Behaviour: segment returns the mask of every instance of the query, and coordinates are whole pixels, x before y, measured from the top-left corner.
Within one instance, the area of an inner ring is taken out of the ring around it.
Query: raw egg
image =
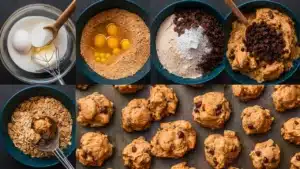
[[[99,34],[95,36],[94,41],[94,46],[98,48],[103,48],[101,47],[105,46],[106,42],[106,38],[103,34]]]

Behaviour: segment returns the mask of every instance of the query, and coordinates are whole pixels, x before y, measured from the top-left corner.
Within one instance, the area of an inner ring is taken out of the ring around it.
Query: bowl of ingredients
[[[4,106],[1,115],[1,127],[2,135],[5,146],[6,149],[11,156],[21,163],[28,166],[39,168],[53,166],[59,162],[56,158],[53,153],[40,151],[37,146],[44,140],[44,133],[51,131],[52,124],[50,119],[54,120],[57,126],[60,137],[59,138],[59,146],[67,157],[75,150],[75,122],[76,118],[75,105],[74,101],[66,95],[60,91],[51,87],[41,86],[33,86],[20,91],[10,98]]]
[[[77,49],[77,69],[90,79],[97,83],[108,84],[130,84],[136,82],[145,76],[150,71],[150,35],[148,26],[148,16],[144,9],[133,3],[133,2],[121,0],[113,1],[105,0],[94,3],[90,6],[82,13],[77,21],[77,46],[79,46]]]
[[[157,70],[168,79],[181,84],[197,84],[206,82],[216,77],[223,71],[224,67],[223,63],[225,50],[225,35],[223,29],[223,18],[221,14],[211,6],[202,2],[196,1],[181,1],[172,4],[163,9],[156,17],[151,27],[152,30],[151,35],[152,40],[151,44],[152,62]]]
[[[52,43],[44,47],[35,47],[31,44],[41,43],[43,39],[40,38],[43,33],[43,31],[36,33],[36,31],[45,26],[53,24],[60,15],[62,11],[52,6],[44,4],[33,4],[20,8],[11,15],[4,24],[1,30],[0,37],[0,44],[1,60],[3,64],[10,73],[18,79],[24,82],[32,84],[34,83],[43,84],[52,83],[58,80],[53,75],[53,73],[58,74],[59,79],[66,75],[74,65],[76,60],[75,49],[75,26],[70,19],[65,23]],[[59,71],[49,73],[48,70],[54,70],[59,69]]]
[[[248,21],[248,26],[238,21],[236,17],[231,13],[226,17],[226,29],[228,33],[227,56],[225,66],[228,73],[233,79],[240,83],[254,84],[259,83],[273,84],[282,83],[293,75],[296,71],[299,65],[300,48],[297,44],[299,36],[299,23],[291,10],[284,6],[278,3],[269,1],[253,1],[240,5],[239,8],[243,13]]]

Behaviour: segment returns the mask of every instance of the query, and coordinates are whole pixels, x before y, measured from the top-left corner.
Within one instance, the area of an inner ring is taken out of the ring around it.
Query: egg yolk
[[[108,34],[108,35],[112,36],[116,36],[118,33],[118,27],[113,23],[111,23],[106,26],[106,30]]]
[[[130,48],[131,44],[129,40],[127,39],[123,39],[121,42],[121,46],[123,50],[126,50]]]
[[[108,47],[112,49],[115,48],[117,48],[119,45],[119,40],[117,38],[113,37],[109,37],[107,40]]]
[[[103,48],[101,47],[105,46],[106,42],[106,38],[103,34],[99,34],[95,36],[94,41],[94,46],[98,48]]]
[[[96,62],[101,62],[101,58],[100,57],[96,57],[95,61],[96,59]]]

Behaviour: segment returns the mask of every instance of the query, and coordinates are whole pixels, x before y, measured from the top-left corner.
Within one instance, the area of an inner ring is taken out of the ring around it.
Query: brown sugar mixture
[[[104,77],[110,79],[116,79],[125,78],[129,76],[133,76],[139,69],[141,69],[148,59],[150,55],[150,36],[149,29],[141,18],[135,14],[121,9],[111,9],[98,14],[88,21],[83,30],[81,38],[80,49],[82,56],[86,62],[95,72]]]

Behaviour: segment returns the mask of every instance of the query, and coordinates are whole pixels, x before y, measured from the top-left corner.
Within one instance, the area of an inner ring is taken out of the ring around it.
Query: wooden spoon
[[[247,19],[246,18],[238,8],[234,2],[232,1],[234,0],[225,0],[225,3],[231,8],[233,12],[240,21],[246,25],[247,25],[249,24]]]
[[[74,11],[76,7],[76,0],[73,0],[71,3],[59,17],[54,24],[50,25],[44,27],[44,29],[46,29],[52,32],[53,36],[53,39],[49,42],[46,45],[50,44],[56,37],[60,28],[61,28],[68,19],[72,14]]]

